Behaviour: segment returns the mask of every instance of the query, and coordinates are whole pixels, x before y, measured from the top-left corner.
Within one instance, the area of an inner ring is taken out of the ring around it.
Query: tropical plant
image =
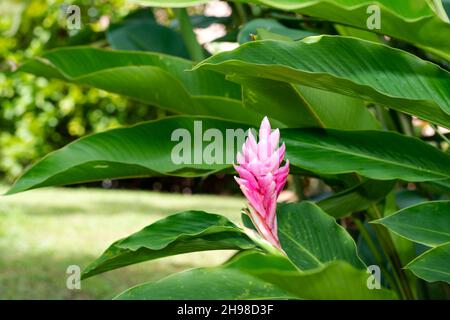
[[[169,26],[140,14],[114,27],[109,36],[114,50],[85,47],[68,47],[51,50],[21,66],[19,71],[105,90],[172,112],[173,116],[86,136],[43,158],[20,177],[8,194],[44,187],[108,179],[159,176],[197,177],[218,173],[239,174],[237,180],[250,205],[242,211],[243,227],[220,215],[199,211],[186,211],[174,214],[114,243],[83,272],[83,279],[140,262],[191,252],[209,250],[233,250],[238,251],[229,261],[218,267],[189,270],[158,281],[136,286],[119,295],[118,299],[410,299],[443,295],[435,292],[450,282],[450,160],[448,130],[450,126],[450,75],[448,71],[450,24],[440,1],[290,0],[233,1],[233,23],[227,25],[228,34],[214,42],[238,41],[242,44],[234,50],[210,55],[195,41],[194,26],[214,18],[196,15],[189,17],[186,7],[209,3],[205,0],[139,1],[142,5],[166,8],[176,24]],[[276,203],[289,171],[300,198],[297,203]],[[306,195],[303,187],[314,179],[329,187],[317,196]],[[147,38],[142,26],[164,33],[164,37]],[[369,19],[381,19],[378,27],[369,28]],[[261,125],[259,138],[249,130]],[[249,132],[246,142],[240,138],[242,132]],[[244,25],[237,31],[233,25]]]

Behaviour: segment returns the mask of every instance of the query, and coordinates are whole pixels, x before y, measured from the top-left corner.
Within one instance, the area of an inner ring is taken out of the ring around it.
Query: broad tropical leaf
[[[305,299],[396,299],[395,293],[386,289],[372,290],[367,288],[368,276],[365,271],[356,269],[344,262],[337,261],[320,268],[304,272],[299,271],[283,256],[267,255],[259,253],[250,252],[241,254],[223,267],[206,269],[195,269],[170,276],[157,282],[142,284],[130,289],[119,295],[116,299],[197,299],[201,300],[220,299],[290,299],[294,298]]]
[[[293,164],[298,165],[305,169],[324,174],[335,174],[355,172],[373,179],[384,180],[401,179],[409,181],[432,180],[446,179],[450,174],[450,155],[442,152],[418,139],[404,136],[396,133],[379,131],[347,131],[312,129],[287,129],[282,131],[282,135],[287,147],[287,157]]]
[[[221,96],[236,99],[240,98],[240,89],[238,85],[226,80],[219,74],[212,72],[186,72],[193,67],[193,62],[185,59],[157,53],[100,49],[89,47],[68,47],[55,49],[47,52],[41,57],[30,61],[24,64],[19,70],[29,72],[41,76],[48,76],[52,77],[57,73],[64,79],[74,81],[86,79],[98,72],[105,71],[116,68],[121,68],[131,66],[149,66],[159,68],[173,76],[179,82],[185,87],[189,94],[196,96]],[[48,67],[55,71],[52,74],[48,72]]]
[[[444,281],[450,284],[450,270],[449,266],[450,256],[450,243],[446,243],[427,251],[415,259],[405,267],[410,270],[417,276],[429,282]]]
[[[225,170],[230,170],[236,154],[243,142],[247,125],[210,118],[180,116],[147,122],[132,127],[115,129],[85,137],[47,156],[27,171],[8,192],[10,194],[41,187],[71,184],[90,181],[164,175],[172,175],[189,177],[206,175]],[[335,174],[356,172],[370,178],[384,180],[402,179],[408,181],[429,181],[450,178],[450,156],[419,140],[394,133],[377,131],[346,131],[315,129],[281,129],[281,136],[286,144],[286,157],[294,167],[322,174]],[[220,137],[217,141],[213,138],[206,142],[204,135],[209,129]]]
[[[222,75],[212,72],[190,72],[192,62],[180,58],[154,53],[103,50],[83,47],[57,49],[46,53],[43,57],[29,61],[18,70],[49,78],[56,78],[101,89],[126,96],[177,113],[196,115],[212,116],[257,125],[264,116],[256,112],[242,107],[240,86],[224,79]]]
[[[230,168],[239,147],[238,142],[231,136],[228,147],[219,162],[209,164],[202,160],[204,147],[210,144],[203,141],[204,133],[209,129],[216,129],[226,137],[226,129],[233,129],[248,128],[248,126],[225,121],[205,118],[179,117],[170,117],[157,121],[151,121],[127,128],[115,129],[85,137],[47,156],[28,171],[19,179],[9,193],[14,193],[26,190],[45,186],[70,184],[86,181],[95,181],[107,178],[116,178],[170,175],[189,177],[206,175]],[[186,145],[186,154],[180,149],[177,153],[174,148]],[[172,156],[173,151],[177,157],[183,157],[175,162]],[[227,148],[225,138],[220,148]],[[195,153],[200,158],[198,162],[194,161]],[[227,156],[232,158],[232,162],[226,162]]]
[[[283,204],[279,204],[277,209],[278,229],[278,234],[281,245],[287,255],[299,269],[304,270],[314,269],[320,267],[329,262],[339,260],[345,261],[357,268],[365,268],[364,264],[358,256],[356,249],[356,245],[354,241],[344,228],[337,224],[334,218],[328,215],[316,205],[310,202],[300,202],[302,203]]]
[[[418,58],[408,53],[379,44],[347,37],[331,36],[307,37],[297,42],[283,41],[256,41],[247,43],[232,51],[220,53],[198,64],[195,69],[208,69],[239,77],[257,77],[299,84],[368,100],[436,123],[450,128],[450,106],[448,102],[450,95],[450,74],[436,65]],[[352,61],[344,64],[343,61]]]
[[[421,243],[430,246],[437,246],[450,241],[450,201],[431,201],[408,207],[384,218],[372,222],[382,224],[397,234],[413,241]]]
[[[178,254],[198,251],[231,249],[238,250],[245,250],[257,247],[245,234],[242,230],[237,227],[225,217],[200,211],[187,211],[169,216],[150,225],[140,231],[114,243],[96,260],[84,270],[82,278],[87,278],[97,274],[145,261],[151,260]]]
[[[273,299],[293,299],[292,295],[287,293],[271,284],[235,269],[217,268],[209,269],[194,269],[175,274],[155,282],[142,284],[134,287],[120,294],[114,299],[125,300],[232,300],[250,300]]]
[[[346,25],[350,25],[364,30],[368,30],[368,24],[369,16],[373,14],[373,10],[368,13],[369,6],[375,5],[380,11],[380,19],[379,30],[375,29],[371,31],[381,34],[385,34],[409,42],[444,58],[450,61],[450,45],[447,40],[450,36],[450,24],[441,20],[430,6],[430,2],[424,1],[403,1],[379,0],[375,1],[359,0],[336,0],[332,1],[322,0],[311,1],[307,0],[252,0],[252,2],[263,4],[279,9],[297,12],[311,16],[318,17]],[[430,37],[430,33],[436,36]],[[436,35],[436,30],[440,31]]]
[[[292,11],[319,18],[364,30],[368,30],[368,22],[375,11],[368,11],[372,5],[380,10],[380,21],[379,28],[371,31],[403,40],[429,51],[450,61],[450,24],[440,19],[430,6],[431,1],[403,1],[381,0],[373,1],[361,0],[238,0],[236,2],[247,2],[259,4],[286,11]],[[145,5],[164,7],[184,7],[209,2],[206,0],[173,0],[169,1],[153,0],[132,0]]]
[[[356,299],[360,300],[373,299],[396,299],[396,295],[392,291],[384,289],[373,290],[369,289],[367,284],[372,282],[366,270],[357,269],[346,262],[337,260],[326,264],[318,268],[306,271],[301,271],[295,270],[286,263],[282,257],[250,252],[244,252],[234,261],[229,264],[228,268],[236,269],[273,284],[292,295],[301,299],[313,299],[326,300],[335,299],[340,300],[342,299],[347,300]]]

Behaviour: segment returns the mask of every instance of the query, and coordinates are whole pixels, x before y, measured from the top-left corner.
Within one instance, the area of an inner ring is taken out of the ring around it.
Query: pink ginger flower
[[[235,177],[243,193],[249,202],[250,208],[250,218],[261,236],[273,245],[280,248],[277,230],[276,209],[277,199],[283,188],[286,182],[289,171],[289,160],[286,160],[286,164],[280,167],[285,155],[285,147],[284,143],[278,148],[280,133],[278,128],[272,132],[269,121],[266,116],[262,121],[259,133],[259,140],[258,144],[251,131],[249,131],[248,137],[242,148],[242,154],[238,151],[237,158],[238,165],[234,166],[240,177]]]

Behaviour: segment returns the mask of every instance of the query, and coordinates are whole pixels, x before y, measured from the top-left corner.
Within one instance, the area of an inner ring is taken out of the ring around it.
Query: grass
[[[239,219],[239,211],[245,202],[242,198],[232,197],[197,195],[179,195],[137,191],[52,188],[32,191],[8,197],[0,197],[0,299],[110,299],[127,288],[137,284],[161,278],[171,273],[195,267],[218,265],[232,255],[230,251],[217,251],[186,254],[138,264],[93,277],[82,282],[80,290],[68,290],[66,286],[67,270],[68,265],[78,265],[83,269],[106,249],[113,241],[137,231],[147,225],[172,213],[190,209],[194,209],[223,214],[236,221]],[[0,193],[4,192],[6,188],[0,188]]]

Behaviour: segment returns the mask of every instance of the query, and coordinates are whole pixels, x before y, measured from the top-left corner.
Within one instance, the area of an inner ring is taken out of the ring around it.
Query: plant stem
[[[375,109],[377,116],[378,120],[383,124],[386,129],[394,131],[398,129],[397,128],[388,110],[383,107],[379,105],[375,105]]]
[[[393,242],[390,234],[383,226],[379,225],[374,225],[374,227],[377,237],[390,264],[392,268],[395,280],[397,281],[400,293],[401,293],[403,299],[407,299],[411,300],[414,299],[414,296],[409,285],[407,277],[402,268],[400,259],[397,253]],[[372,220],[379,219],[383,217],[376,205],[372,204],[367,211],[367,212]]]
[[[404,134],[410,136],[414,136],[414,134],[409,116],[406,115],[401,113],[398,113],[399,121]]]
[[[241,22],[241,24],[245,24],[248,21],[246,12],[244,7],[243,4],[239,3],[235,3],[235,7],[237,14],[238,15]]]
[[[185,8],[175,9],[176,16],[179,22],[181,34],[183,38],[184,42],[191,57],[195,61],[200,61],[205,59],[203,48],[198,42],[189,16]]]
[[[385,277],[391,288],[397,288],[397,290],[401,290],[400,289],[397,284],[394,280],[389,272],[384,267],[382,262],[382,258],[377,248],[370,235],[367,231],[360,219],[354,217],[353,220],[359,230],[362,237],[366,242],[376,261],[376,262],[382,271]]]

